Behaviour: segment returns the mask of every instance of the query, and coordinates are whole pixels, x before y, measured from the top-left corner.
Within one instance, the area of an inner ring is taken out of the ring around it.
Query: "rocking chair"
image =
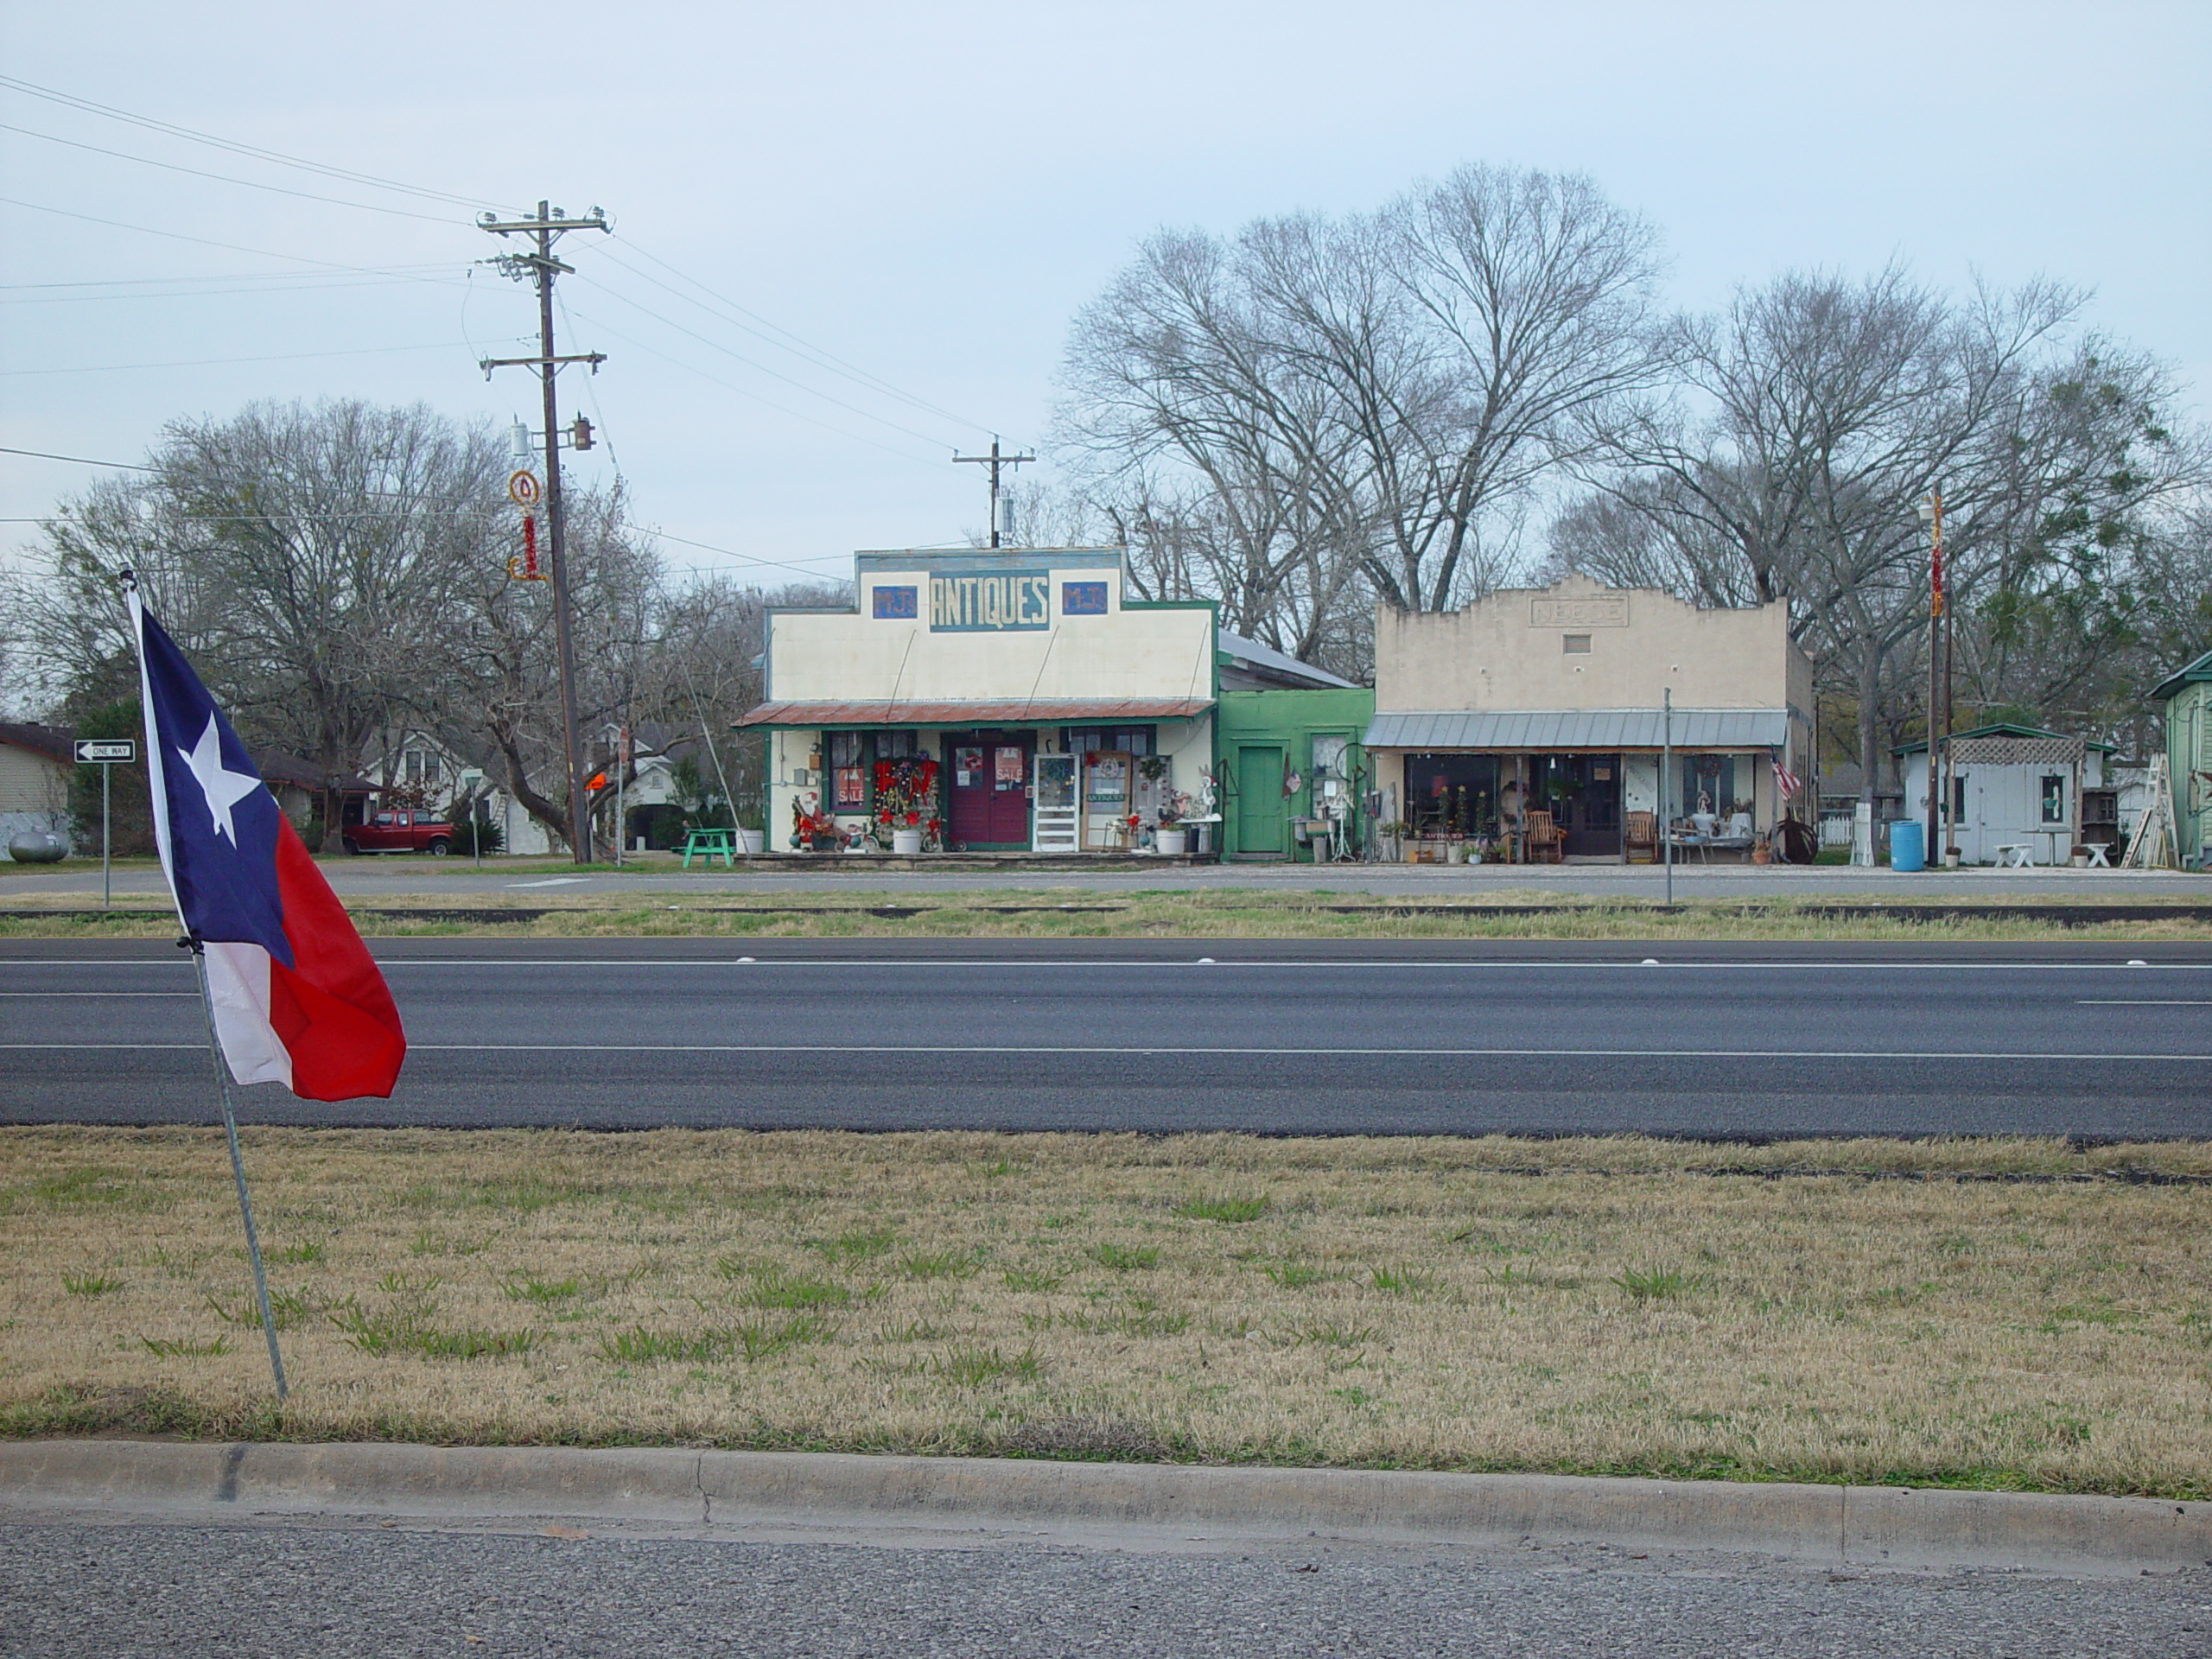
[[[1564,833],[1555,823],[1550,811],[1531,810],[1527,813],[1526,844],[1528,861],[1557,863],[1563,861]]]

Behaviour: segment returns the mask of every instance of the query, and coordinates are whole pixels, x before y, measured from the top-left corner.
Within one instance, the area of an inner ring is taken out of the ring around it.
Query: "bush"
[[[472,855],[478,852],[480,839],[480,852],[486,855],[496,855],[504,849],[504,831],[499,822],[487,820],[480,823],[464,816],[455,821],[450,849],[454,854],[465,856]]]

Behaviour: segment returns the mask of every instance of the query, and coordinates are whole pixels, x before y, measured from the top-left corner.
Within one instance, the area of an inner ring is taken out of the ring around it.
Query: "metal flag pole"
[[[163,732],[157,715],[147,654],[146,624],[134,572],[126,567],[119,572],[137,653],[145,732],[149,803],[163,873],[175,900],[181,934],[179,944],[192,953],[218,1085],[226,1142],[243,1221],[262,1328],[264,1333],[277,1397],[281,1402],[288,1393],[237,1134],[230,1074],[214,1012],[211,983],[205,960],[206,942],[197,935],[187,917],[172,859],[172,826],[162,751]],[[211,714],[207,734],[213,739],[216,722]]]
[[[230,1177],[238,1189],[238,1212],[245,1220],[245,1257],[254,1267],[254,1299],[261,1306],[261,1331],[270,1344],[270,1372],[276,1380],[276,1398],[286,1398],[283,1355],[276,1351],[276,1320],[270,1318],[270,1281],[261,1267],[261,1236],[254,1231],[254,1201],[245,1195],[245,1160],[238,1156],[238,1118],[230,1104],[230,1067],[224,1065],[224,1039],[214,1034],[214,993],[208,988],[208,950],[194,937],[178,941],[193,953],[193,969],[199,973],[199,1011],[208,1016],[208,1052],[214,1058],[214,1084],[224,1100],[224,1140],[230,1147]]]
[[[224,1128],[241,1213],[259,1313],[278,1399],[283,1402],[288,1392],[257,1237],[243,1166],[232,1101],[232,1085],[215,1025],[203,943],[189,937],[180,942],[191,950],[195,967],[219,1090]]]

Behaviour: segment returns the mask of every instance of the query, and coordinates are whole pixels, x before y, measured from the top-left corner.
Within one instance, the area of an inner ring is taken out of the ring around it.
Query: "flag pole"
[[[203,940],[193,931],[175,884],[171,859],[162,730],[156,714],[147,668],[142,607],[135,571],[124,567],[119,574],[140,664],[150,798],[158,850],[183,931],[178,944],[192,954],[217,1082],[227,1147],[242,1217],[259,1316],[266,1343],[277,1398],[282,1402],[288,1392],[238,1138],[230,1075],[216,1021]]]
[[[278,1401],[284,1400],[289,1393],[266,1283],[265,1272],[244,1170],[234,1114],[231,1080],[214,1022],[211,990],[201,940],[188,937],[180,942],[192,951],[211,1044],[211,1054],[218,1082],[225,1134],[240,1210],[258,1309]]]

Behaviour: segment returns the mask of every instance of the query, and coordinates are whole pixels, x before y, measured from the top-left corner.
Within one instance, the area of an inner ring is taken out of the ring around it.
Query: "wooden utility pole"
[[[953,458],[956,464],[976,464],[988,467],[991,524],[989,546],[995,550],[1001,545],[1001,468],[1010,468],[1037,460],[1033,454],[1001,455],[999,438],[995,435],[988,455],[963,456],[957,453]]]
[[[498,235],[522,234],[535,239],[533,253],[498,256],[495,262],[508,276],[537,283],[542,349],[537,357],[481,360],[487,378],[500,366],[532,366],[542,381],[545,477],[543,489],[548,522],[550,562],[569,797],[569,832],[575,862],[583,864],[591,861],[591,831],[585,798],[569,603],[564,559],[565,545],[556,377],[562,364],[585,363],[594,370],[606,359],[602,353],[555,354],[552,291],[556,275],[574,270],[554,256],[556,239],[569,231],[612,229],[601,208],[594,207],[587,216],[572,219],[542,200],[534,219],[503,220],[492,213],[480,216],[480,228]]]
[[[1939,798],[1940,772],[1939,732],[1942,728],[1943,626],[1946,607],[1942,568],[1941,488],[1935,488],[1919,511],[1931,530],[1929,666],[1928,711],[1928,794],[1926,867],[1942,868],[1938,830],[1942,818]]]

